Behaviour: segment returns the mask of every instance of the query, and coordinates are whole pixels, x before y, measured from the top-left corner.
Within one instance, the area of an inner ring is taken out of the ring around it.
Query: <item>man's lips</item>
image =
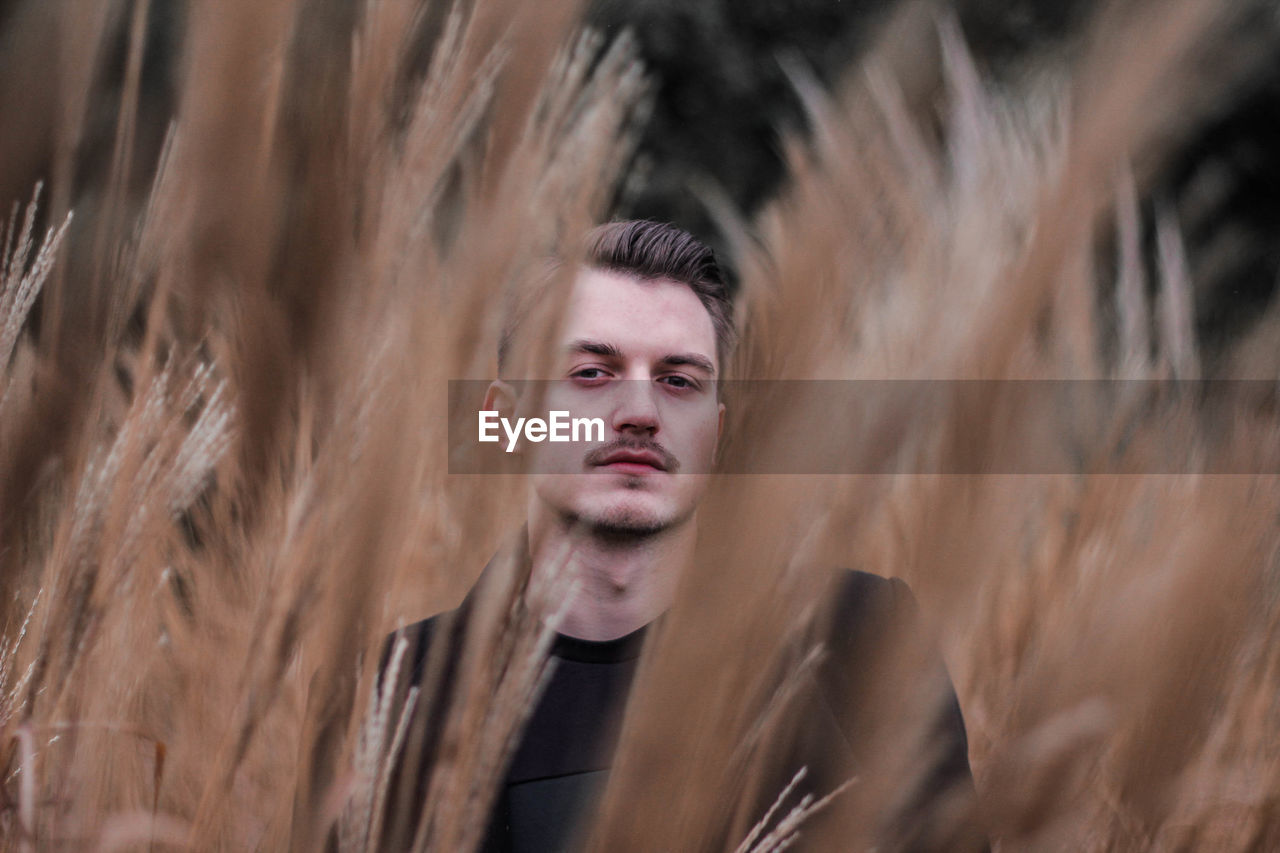
[[[638,475],[651,474],[659,471],[673,474],[679,467],[679,463],[675,456],[655,442],[643,442],[629,441],[624,439],[595,449],[586,455],[584,462],[591,468],[605,468],[614,472]]]
[[[643,473],[647,471],[667,471],[667,464],[661,455],[652,451],[627,449],[625,450],[616,450],[603,456],[599,461],[595,463],[598,467],[608,467],[621,471],[632,473]]]

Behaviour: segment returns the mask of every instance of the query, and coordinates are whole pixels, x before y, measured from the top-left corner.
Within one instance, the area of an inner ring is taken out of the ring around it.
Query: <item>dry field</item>
[[[193,0],[184,23],[171,123],[155,168],[139,151],[149,0],[33,3],[13,49],[38,71],[2,83],[6,152],[48,150],[48,191],[14,208],[5,242],[0,308],[0,846],[7,850],[240,849],[364,849],[386,832],[400,848],[458,851],[474,845],[505,754],[542,675],[546,631],[496,591],[463,662],[468,702],[450,723],[456,749],[433,772],[426,804],[384,815],[387,757],[412,741],[413,706],[371,700],[375,653],[389,629],[455,604],[521,514],[517,481],[447,475],[447,380],[491,376],[500,309],[542,264],[608,211],[644,113],[648,87],[628,41],[577,35],[575,4],[476,0],[466,15],[414,0],[362,0],[345,23],[309,14],[298,0]],[[1273,850],[1280,844],[1280,314],[1262,320],[1228,352],[1207,360],[1196,350],[1189,276],[1173,215],[1140,216],[1137,198],[1164,151],[1272,45],[1253,44],[1220,2],[1118,4],[1071,59],[1028,69],[1019,87],[984,83],[949,15],[904,12],[835,94],[789,67],[812,119],[812,140],[788,144],[789,187],[751,222],[706,191],[741,267],[741,379],[938,380],[939,393],[824,423],[821,405],[782,382],[764,417],[732,409],[727,461],[786,452],[816,422],[859,476],[725,476],[702,511],[701,558],[646,659],[592,849],[703,850],[750,783],[750,748],[769,739],[761,685],[835,564],[906,578],[936,631],[965,712],[981,815],[1001,850]],[[884,756],[811,826],[817,849],[895,849],[901,840],[876,828],[929,747],[920,719],[884,719]],[[1030,435],[1007,390],[1006,380],[1114,379],[1114,394],[1056,412],[1050,433]],[[1271,392],[1221,412],[1174,380],[1269,380]],[[789,826],[731,841],[742,850],[783,849]],[[1037,473],[1011,473],[997,463],[1020,448],[1050,463]],[[49,121],[26,123],[21,105],[40,102]],[[127,33],[122,56],[104,47],[112,31]],[[112,63],[121,85],[104,87],[100,68]]]

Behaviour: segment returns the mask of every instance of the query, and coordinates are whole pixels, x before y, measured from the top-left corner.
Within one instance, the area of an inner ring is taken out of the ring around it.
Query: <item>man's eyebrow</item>
[[[668,354],[661,359],[661,363],[673,366],[690,366],[699,368],[714,377],[716,371],[712,361],[704,356],[694,353]]]
[[[571,341],[566,348],[567,353],[586,353],[616,359],[624,358],[622,351],[615,345],[599,341],[584,339]],[[689,366],[697,368],[712,376],[716,373],[713,362],[705,356],[695,353],[674,353],[663,356],[658,363],[670,366]]]
[[[619,359],[623,357],[621,350],[613,344],[583,339],[578,339],[570,343],[565,349],[569,352],[580,352]]]

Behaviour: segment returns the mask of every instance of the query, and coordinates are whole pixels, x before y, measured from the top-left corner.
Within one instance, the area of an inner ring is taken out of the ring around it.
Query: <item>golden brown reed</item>
[[[143,336],[101,317],[50,313],[48,306],[78,299],[94,282],[67,274],[46,299],[39,341],[26,341],[8,379],[33,400],[6,410],[6,471],[26,470],[27,488],[6,490],[6,558],[20,601],[48,588],[11,663],[18,702],[4,741],[36,744],[10,760],[15,806],[5,814],[14,844],[44,847],[146,837],[152,815],[173,816],[162,828],[195,847],[314,847],[335,815],[353,726],[358,658],[393,624],[447,599],[466,582],[464,570],[422,571],[422,566],[474,565],[506,524],[504,492],[446,480],[444,379],[475,374],[489,359],[491,305],[538,257],[597,217],[626,142],[641,79],[624,43],[599,56],[597,42],[571,40],[575,7],[547,5],[514,15],[505,4],[478,4],[465,15],[405,2],[366,3],[354,36],[308,31],[309,11],[291,3],[193,4],[185,48],[185,85],[152,196],[139,213],[116,197],[93,217],[95,233],[75,234],[71,252],[90,253],[112,288],[111,318],[145,317]],[[81,414],[65,443],[44,442],[34,423],[60,402]],[[51,348],[76,336],[98,346],[98,369],[62,368]],[[405,58],[422,37],[434,41],[432,65],[414,80]],[[321,47],[334,49],[325,77],[307,64]],[[51,392],[83,375],[92,384],[48,403]],[[444,826],[435,847],[451,847],[460,827]],[[463,792],[438,797],[449,821]],[[528,707],[519,689],[505,706]]]
[[[688,580],[638,693],[595,849],[620,849],[642,837],[656,849],[701,849],[754,782],[732,756],[757,722],[752,693],[791,648],[785,637],[814,598],[816,581],[796,577],[797,567],[855,564],[909,579],[936,623],[967,715],[974,763],[991,832],[1009,849],[1179,848],[1209,839],[1227,849],[1253,849],[1274,837],[1275,675],[1263,638],[1273,633],[1278,494],[1275,476],[1211,476],[1238,453],[1256,453],[1257,472],[1275,472],[1274,409],[1241,416],[1230,439],[1217,442],[1192,404],[1149,403],[1155,386],[1123,385],[1109,406],[1061,411],[1055,436],[1026,435],[1007,384],[948,385],[951,399],[904,398],[860,413],[842,406],[843,454],[855,471],[995,470],[1021,442],[1063,475],[914,476],[734,481],[704,517],[701,570]],[[1160,152],[1179,90],[1199,65],[1216,22],[1204,3],[1138,14],[1087,52],[1074,74],[1012,99],[986,92],[952,27],[943,21],[940,56],[947,108],[939,143],[911,116],[915,93],[897,88],[892,50],[874,58],[837,105],[800,78],[813,114],[814,146],[794,151],[791,190],[759,220],[760,249],[747,263],[746,347],[738,374],[752,378],[952,379],[1193,378],[1200,374],[1190,331],[1190,289],[1166,225],[1156,310],[1148,311],[1136,273],[1134,228],[1119,238],[1128,274],[1117,290],[1121,356],[1108,360],[1096,316],[1093,253],[1126,172]],[[818,849],[896,848],[908,840],[879,823],[920,771],[922,719],[882,720],[884,759],[862,770],[835,817],[814,828]],[[830,410],[800,387],[785,386],[734,421],[730,452],[783,458]],[[1256,726],[1246,735],[1232,718],[1243,702]],[[1120,204],[1120,224],[1133,225],[1132,201]],[[1140,30],[1145,49],[1118,52]],[[1186,475],[1156,476],[1172,460]]]
[[[454,603],[522,515],[518,480],[447,475],[447,380],[490,376],[501,301],[604,212],[642,110],[644,86],[627,44],[575,38],[576,4],[365,2],[217,1],[190,5],[178,109],[152,189],[139,195],[132,157],[148,3],[103,2],[82,16],[60,6],[53,224],[77,209],[43,296],[38,333],[15,337],[43,265],[28,227],[0,295],[0,415],[0,562],[8,627],[0,665],[4,846],[14,848],[316,849],[333,829],[343,849],[465,850],[475,845],[506,754],[544,676],[549,627],[530,615],[523,593],[563,601],[571,577],[527,578],[500,564],[470,633],[441,763],[426,770],[425,803],[387,767],[399,759],[413,776],[441,661],[430,660],[420,689],[391,678],[373,701],[372,655],[389,629]],[[780,849],[799,833],[822,849],[897,848],[911,832],[891,822],[927,753],[928,689],[897,714],[893,688],[856,718],[886,746],[814,819],[797,812],[764,772],[787,709],[822,653],[801,629],[822,607],[828,566],[853,564],[909,580],[938,633],[966,715],[983,816],[1004,849],[1264,849],[1278,841],[1277,477],[1212,475],[1225,461],[1254,457],[1258,471],[1277,471],[1275,411],[1260,409],[1218,433],[1191,401],[1151,402],[1147,385],[1106,407],[1067,412],[1054,435],[1024,436],[995,383],[989,391],[888,403],[842,424],[841,454],[886,476],[724,478],[704,508],[700,558],[641,671],[620,755],[589,846],[600,850]],[[1100,27],[1096,48],[1026,91],[996,95],[983,84],[951,22],[903,18],[835,100],[792,68],[813,120],[813,143],[789,146],[792,186],[749,227],[723,212],[745,275],[739,377],[778,379],[1190,378],[1200,373],[1175,223],[1162,225],[1157,306],[1146,304],[1133,188],[1184,102],[1181,88],[1221,42],[1211,3],[1185,2]],[[70,179],[104,26],[126,21],[130,45],[104,189],[73,198]],[[732,409],[728,462],[761,454],[786,461],[789,445],[825,411],[797,385],[778,382],[765,419]],[[1062,462],[1062,476],[890,475],[990,460],[1022,441]],[[1116,341],[1099,321],[1093,260],[1099,232],[1117,231]],[[1229,362],[1232,376],[1276,377],[1274,317]],[[961,796],[933,830],[944,837],[975,807]],[[937,128],[926,132],[919,106],[935,96],[947,106]],[[1144,474],[1172,457],[1193,474]],[[901,661],[928,654],[924,639],[902,644]],[[781,804],[755,831],[754,802]],[[531,324],[553,322],[556,299]]]

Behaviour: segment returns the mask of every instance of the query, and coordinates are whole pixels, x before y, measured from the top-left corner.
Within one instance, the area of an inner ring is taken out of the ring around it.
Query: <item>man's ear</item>
[[[494,380],[487,388],[484,399],[483,410],[488,411],[498,411],[500,417],[511,417],[515,411],[518,400],[518,395],[510,384],[501,380]]]
[[[713,450],[712,465],[718,464],[719,451],[722,444],[725,414],[726,408],[724,402],[718,403],[718,416],[716,441]]]
[[[496,411],[499,418],[514,422],[516,418],[516,411],[520,400],[519,395],[512,385],[502,380],[493,380],[486,390],[483,406],[483,411]],[[510,454],[502,454],[506,456],[521,456],[523,451],[522,441],[517,440]],[[500,437],[499,442],[506,442],[505,438]]]

